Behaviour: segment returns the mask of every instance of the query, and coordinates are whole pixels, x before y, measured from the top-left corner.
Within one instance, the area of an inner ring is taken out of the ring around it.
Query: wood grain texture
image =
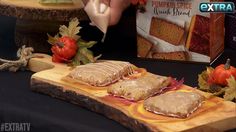
[[[121,123],[121,124],[138,132],[151,131],[151,129],[147,126],[128,116],[119,110],[110,106],[106,105],[105,105],[101,102],[100,102],[95,99],[89,97],[83,94],[78,93],[74,91],[68,90],[64,91],[63,87],[52,85],[49,83],[45,83],[44,81],[40,81],[36,79],[32,79],[31,82],[31,87],[33,91],[49,95],[53,97],[58,98],[77,105],[81,106],[93,111],[104,115],[109,118]]]
[[[68,21],[73,18],[77,16],[79,20],[88,20],[88,17],[83,9],[84,5],[83,5],[82,1],[79,2],[75,4],[58,4],[44,5],[40,4],[37,0],[0,0],[0,15],[11,16],[15,17],[19,19],[32,20],[51,20],[64,21]]]
[[[135,102],[130,102],[124,99],[119,98],[111,96],[107,93],[107,87],[95,87],[84,85],[78,83],[65,81],[63,78],[69,73],[72,69],[62,64],[55,64],[51,62],[50,56],[44,56],[44,58],[37,58],[31,59],[29,63],[29,68],[33,71],[38,72],[34,74],[31,79],[31,89],[36,92],[38,92],[73,103],[104,115],[109,118],[114,120],[129,128],[134,131],[222,131],[230,129],[235,128],[236,114],[236,104],[232,102],[226,101],[220,98],[216,97],[209,96],[209,94],[202,92],[185,85],[183,85],[179,91],[183,91],[187,92],[192,91],[199,92],[204,95],[207,99],[201,107],[189,117],[185,119],[180,119],[158,115],[152,113],[144,110],[143,105],[143,101]],[[44,64],[43,68],[40,66]]]

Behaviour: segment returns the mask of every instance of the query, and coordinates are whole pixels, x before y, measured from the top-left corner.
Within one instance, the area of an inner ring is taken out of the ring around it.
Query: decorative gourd
[[[224,86],[228,85],[227,84],[227,80],[226,79],[230,78],[232,75],[235,79],[236,77],[236,68],[232,66],[230,66],[230,59],[227,59],[227,60],[226,64],[222,64],[216,67],[213,71],[211,76],[213,80],[212,79],[213,83],[218,84]]]

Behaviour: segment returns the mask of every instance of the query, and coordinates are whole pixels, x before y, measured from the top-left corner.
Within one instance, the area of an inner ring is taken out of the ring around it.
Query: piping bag
[[[110,16],[110,7],[107,5],[103,3],[99,0],[88,0],[88,1],[85,7],[84,8],[85,11],[89,17],[91,21],[91,23],[90,24],[95,26],[99,29],[104,33],[104,35],[101,41],[104,42],[106,35],[109,24]]]

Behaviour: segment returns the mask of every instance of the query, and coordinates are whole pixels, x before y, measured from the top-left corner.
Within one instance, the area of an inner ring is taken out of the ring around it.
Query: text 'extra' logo
[[[233,2],[203,2],[205,3],[200,3],[199,8],[200,11],[202,12],[215,13],[213,12],[218,13],[234,13],[235,11],[235,6]]]

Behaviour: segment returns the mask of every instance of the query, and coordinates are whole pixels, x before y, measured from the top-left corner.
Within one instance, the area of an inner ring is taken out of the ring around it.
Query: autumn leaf
[[[212,93],[212,95],[222,97],[222,95],[225,100],[233,101],[235,100],[236,102],[236,81],[234,77],[232,75],[228,80],[227,78],[228,86],[224,87],[221,86],[213,83],[209,83],[208,78],[209,80],[210,75],[214,69],[211,67],[207,67],[207,70],[203,71],[202,73],[198,75],[198,81],[199,89],[206,92]]]
[[[75,66],[83,64],[93,63],[97,61],[97,59],[101,57],[101,55],[94,57],[94,55],[92,51],[88,49],[94,46],[97,42],[95,41],[90,41],[88,42],[81,39],[79,39],[77,43],[79,48],[77,53],[76,55],[72,61],[73,62],[69,65]]]
[[[199,88],[200,90],[212,93],[217,96],[220,95],[222,95],[223,94],[225,89],[220,86],[221,85],[213,84],[209,83],[208,80],[210,76],[210,75],[214,69],[215,68],[210,67],[206,67],[208,68],[200,74],[198,76],[198,82]]]
[[[81,39],[80,36],[76,35],[80,32],[81,27],[77,26],[79,25],[79,22],[77,18],[73,18],[69,23],[68,27],[64,25],[60,26],[59,30],[59,34],[53,37],[52,36],[48,34],[48,43],[52,44],[52,45],[56,43],[60,38],[66,36],[74,39],[77,43],[78,47],[76,55],[75,55],[68,65],[73,67],[76,66],[84,64],[96,62],[99,57],[100,59],[101,55],[94,57],[93,52],[88,49],[92,47],[98,42],[94,41],[88,41],[88,42]]]
[[[101,57],[101,55],[100,55],[96,57],[94,57],[93,52],[86,47],[80,47],[78,50],[77,54],[76,55],[72,61],[73,62],[69,65],[72,66],[77,66],[83,64],[93,63],[97,61],[97,59]]]
[[[86,58],[85,64],[86,63],[87,65],[87,63],[94,62],[94,59],[93,52],[89,50],[86,48],[80,48],[80,52],[83,57]],[[88,62],[87,61],[88,59]]]
[[[208,76],[213,72],[214,68],[210,67],[207,67],[206,73],[207,71]]]
[[[49,34],[47,34],[48,38],[47,42],[52,45],[53,45],[57,42],[59,38],[59,34],[57,34],[53,37]]]
[[[87,42],[82,40],[79,41],[77,42],[79,43],[77,43],[79,47],[83,47],[90,48],[94,46],[94,45],[98,43],[95,41],[91,41]]]
[[[80,29],[83,27],[78,26],[79,24],[79,22],[77,18],[75,18],[73,19],[69,22],[69,26],[68,27],[64,25],[60,26],[59,30],[59,34],[63,37],[63,36],[67,36],[72,38],[76,40],[76,41],[81,37],[77,35],[80,31]]]
[[[236,99],[236,81],[234,77],[232,75],[228,80],[227,78],[228,86],[229,87],[226,87],[224,98],[225,100],[234,101],[232,100]]]
[[[81,65],[80,58],[80,53],[78,51],[76,55],[72,60],[72,62],[67,65],[73,67]]]
[[[204,91],[208,91],[210,88],[210,87],[207,81],[209,76],[209,70],[206,70],[204,71],[200,74],[198,76],[198,81],[199,89]],[[208,69],[210,69],[209,67]]]

